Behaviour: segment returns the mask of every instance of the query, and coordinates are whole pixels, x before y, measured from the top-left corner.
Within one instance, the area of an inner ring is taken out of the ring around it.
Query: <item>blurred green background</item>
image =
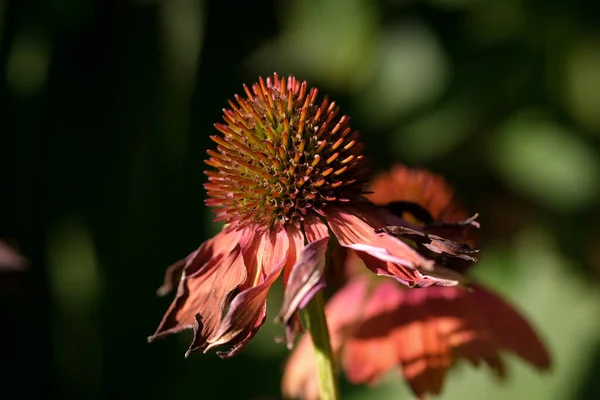
[[[171,299],[154,296],[166,266],[186,255],[217,229],[203,204],[204,154],[227,100],[262,74],[294,74],[335,99],[360,131],[377,170],[398,162],[430,168],[447,176],[473,212],[480,212],[485,242],[477,276],[506,295],[523,311],[546,339],[555,359],[552,373],[540,375],[510,357],[510,379],[503,386],[487,371],[460,364],[447,380],[442,399],[597,399],[600,395],[600,109],[600,3],[595,0],[569,2],[561,0],[311,0],[230,2],[189,0],[0,0],[0,236],[14,240],[32,263],[28,272],[0,276],[0,398],[21,398],[279,399],[279,380],[287,349],[272,340],[282,330],[269,322],[240,357],[225,361],[212,354],[183,359],[191,334],[183,334],[148,345],[145,338],[153,332]],[[410,399],[404,382],[393,372],[378,389],[344,386],[344,399]],[[271,295],[270,316],[274,316],[281,293]]]

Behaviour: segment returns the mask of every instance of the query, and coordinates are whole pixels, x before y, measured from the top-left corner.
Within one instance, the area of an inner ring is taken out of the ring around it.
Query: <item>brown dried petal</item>
[[[452,240],[443,238],[439,236],[427,233],[405,226],[387,226],[376,231],[381,232],[386,232],[400,238],[408,239],[414,241],[417,245],[443,257],[456,258],[472,262],[477,262],[477,259],[470,255],[475,254],[480,250],[470,248],[467,244]]]

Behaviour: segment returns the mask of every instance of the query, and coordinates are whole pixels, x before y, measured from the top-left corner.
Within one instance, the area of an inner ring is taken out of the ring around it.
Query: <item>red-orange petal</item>
[[[200,248],[184,259],[183,277],[180,281],[176,296],[159,325],[154,335],[149,338],[149,342],[160,337],[186,329],[197,327],[195,315],[200,314],[202,322],[202,332],[198,336],[205,339],[212,334],[219,324],[225,301],[231,292],[246,281],[246,272],[241,255],[242,250],[237,240],[249,236],[251,232],[235,232],[225,229],[218,234],[201,245]]]
[[[266,314],[266,300],[269,288],[275,281],[280,274],[287,260],[289,252],[289,243],[288,234],[284,228],[276,232],[270,231],[263,235],[256,254],[258,266],[261,271],[265,271],[266,278],[257,285],[243,291],[236,295],[232,301],[228,311],[214,335],[207,340],[208,344],[204,352],[218,346],[228,345],[232,350],[218,353],[223,358],[234,356],[243,346],[257,331],[264,322]]]
[[[399,356],[394,331],[399,328],[395,325],[394,313],[401,312],[399,308],[402,304],[404,299],[402,289],[392,280],[382,282],[375,286],[370,293],[362,314],[360,324],[345,343],[342,358],[342,364],[349,381],[356,384],[361,383],[373,384],[377,383],[381,376],[398,364]]]
[[[303,224],[307,241],[310,242],[316,241],[325,237],[329,238],[329,233],[327,225],[318,217],[313,213],[311,212],[306,215],[305,220]]]
[[[375,233],[375,229],[382,228],[386,225],[372,213],[365,209],[348,206],[349,207],[333,207],[325,210],[328,225],[334,233],[342,246],[366,253],[381,260],[403,265],[410,268],[433,268],[433,262],[424,258],[408,245],[400,240],[386,233]]]

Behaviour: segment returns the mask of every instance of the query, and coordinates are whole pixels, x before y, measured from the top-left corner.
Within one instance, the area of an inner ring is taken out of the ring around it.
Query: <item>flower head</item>
[[[224,113],[224,123],[215,125],[222,135],[210,136],[217,145],[216,150],[208,150],[208,182],[205,186],[209,197],[206,202],[216,212],[216,220],[227,222],[221,232],[201,245],[198,249],[169,268],[160,294],[165,294],[178,281],[178,290],[174,300],[151,340],[189,328],[195,329],[189,352],[225,347],[219,354],[223,357],[235,355],[254,335],[266,318],[266,297],[270,287],[281,274],[286,287],[284,303],[279,318],[286,326],[289,345],[299,328],[296,314],[324,284],[325,255],[328,247],[341,246],[357,254],[372,271],[411,286],[458,284],[460,277],[420,254],[417,249],[384,229],[394,217],[389,213],[376,207],[363,197],[363,187],[369,174],[357,132],[349,128],[349,118],[338,115],[336,104],[328,99],[317,102],[317,89],[308,89],[306,82],[301,83],[293,77],[281,79],[276,75],[244,89],[247,97],[236,96]]]
[[[472,284],[469,291],[456,287],[427,287],[412,291],[391,280],[376,280],[358,271],[356,258],[349,258],[347,262],[348,275],[346,283],[335,293],[326,306],[326,312],[333,350],[340,359],[346,375],[351,382],[374,384],[387,372],[399,366],[415,394],[422,399],[429,393],[439,394],[448,369],[462,358],[476,365],[487,364],[502,378],[506,372],[500,351],[510,351],[542,371],[551,365],[548,352],[531,326],[515,309],[490,290],[478,284]],[[435,219],[431,224],[439,227],[441,222],[462,222],[468,214],[457,206],[452,190],[441,177],[425,172],[399,166],[376,178],[371,186],[371,200],[383,205],[396,202],[413,202],[425,211]],[[309,400],[318,398],[314,373],[314,355],[310,348],[310,337],[304,336],[287,362],[282,388],[285,396]],[[464,224],[455,227],[465,229],[473,226]],[[413,215],[414,223],[424,223]]]
[[[235,102],[229,101],[230,109],[224,111],[225,124],[214,125],[224,136],[210,136],[217,145],[217,151],[207,150],[211,158],[205,162],[217,171],[206,171],[210,181],[205,185],[209,198],[206,204],[214,208],[217,218],[236,225],[256,224],[268,227],[300,224],[309,211],[324,216],[324,208],[328,203],[356,201],[360,199],[367,175],[366,160],[362,154],[363,146],[358,140],[358,132],[349,128],[349,117],[338,117],[336,104],[326,98],[319,104],[317,100],[318,89],[313,88],[309,90],[306,82],[300,82],[293,77],[279,79],[276,74],[273,78],[261,79],[250,89],[245,85],[246,98],[235,95]]]

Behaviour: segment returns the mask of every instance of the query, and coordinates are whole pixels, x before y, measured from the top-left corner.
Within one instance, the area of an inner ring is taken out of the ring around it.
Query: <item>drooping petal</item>
[[[268,231],[261,236],[260,243],[256,256],[257,270],[265,272],[266,278],[260,278],[263,274],[257,274],[258,280],[255,285],[242,291],[234,297],[226,314],[217,330],[207,342],[205,352],[215,347],[225,345],[230,347],[231,351],[222,352],[218,354],[224,358],[232,356],[240,350],[243,346],[257,331],[260,326],[264,323],[266,315],[266,298],[270,287],[280,274],[287,260],[289,252],[289,243],[288,234],[284,228],[276,232]]]
[[[487,364],[501,377],[505,375],[505,367],[499,352],[503,350],[513,352],[540,370],[548,369],[551,357],[529,324],[511,307],[496,295],[480,286],[475,286],[470,292],[454,287],[430,287],[417,290],[404,290],[390,282],[381,282],[370,297],[359,325],[347,341],[344,350],[344,368],[350,380],[355,383],[374,383],[393,366],[386,354],[395,354],[404,376],[417,396],[423,399],[427,393],[438,394],[441,390],[446,372],[458,359],[465,359],[476,365]],[[393,342],[396,349],[389,348]],[[386,356],[380,357],[385,352]]]
[[[285,290],[283,303],[278,318],[287,328],[293,317],[297,312],[305,307],[315,294],[325,286],[324,276],[325,270],[327,245],[329,238],[325,237],[313,242],[307,244],[303,249],[298,260],[292,269],[288,283]],[[289,340],[294,338],[288,337],[288,347],[292,347],[293,343]]]
[[[382,228],[386,225],[373,213],[366,209],[359,209],[350,206],[345,208],[333,207],[325,210],[328,225],[334,233],[342,246],[366,253],[381,260],[403,265],[409,268],[419,268],[429,269],[433,268],[433,262],[426,259],[405,243],[384,232],[376,234],[375,229]]]
[[[210,318],[203,317],[205,329],[211,329],[206,324],[207,320],[214,321],[212,315],[221,314],[223,305],[219,305],[220,311],[214,309],[206,310],[204,305],[205,299],[213,289],[213,281],[215,285],[215,296],[211,296],[221,302],[246,279],[245,269],[240,267],[239,262],[234,262],[238,254],[231,254],[234,249],[242,249],[252,238],[252,230],[246,229],[237,231],[226,227],[214,237],[205,242],[195,251],[170,267],[167,272],[167,282],[158,290],[161,295],[169,290],[169,278],[171,282],[177,274],[181,276],[176,296],[159,325],[155,334],[147,339],[151,341],[157,338],[186,329],[190,329],[196,327],[195,314],[200,313],[211,314]],[[227,271],[225,279],[215,278],[215,274],[222,274]],[[223,268],[220,272],[216,270]]]
[[[457,286],[468,282],[467,278],[459,274],[441,267],[436,267],[435,271],[430,271],[422,272],[418,270],[407,268],[402,265],[383,261],[375,257],[368,253],[362,252],[357,252],[357,254],[363,261],[368,268],[379,276],[384,276],[392,278],[404,285],[412,288],[415,287],[422,288],[432,286]]]
[[[241,254],[241,250],[238,246],[228,253],[212,258],[203,266],[200,272],[184,278],[181,282],[178,291],[177,296],[154,335],[150,340],[188,328],[193,327],[195,332],[195,338],[190,347],[190,351],[194,351],[203,346],[208,338],[215,332],[221,321],[221,317],[227,299],[230,293],[240,286],[246,279],[246,272]],[[198,259],[191,259],[192,264]]]
[[[254,236],[251,229],[243,229],[237,230],[230,227],[225,227],[216,236],[206,241],[197,249],[184,258],[170,265],[165,272],[165,276],[163,284],[157,290],[157,296],[163,296],[171,292],[181,279],[185,268],[185,275],[188,276],[192,275],[203,268],[212,258],[216,258],[229,252],[237,245],[244,249]]]
[[[202,247],[187,255],[189,256],[176,262],[169,266],[165,272],[164,283],[157,290],[157,295],[161,297],[165,296],[173,290],[180,281],[184,271],[185,266],[189,264],[190,260],[191,260],[197,256],[198,252],[202,251]]]

